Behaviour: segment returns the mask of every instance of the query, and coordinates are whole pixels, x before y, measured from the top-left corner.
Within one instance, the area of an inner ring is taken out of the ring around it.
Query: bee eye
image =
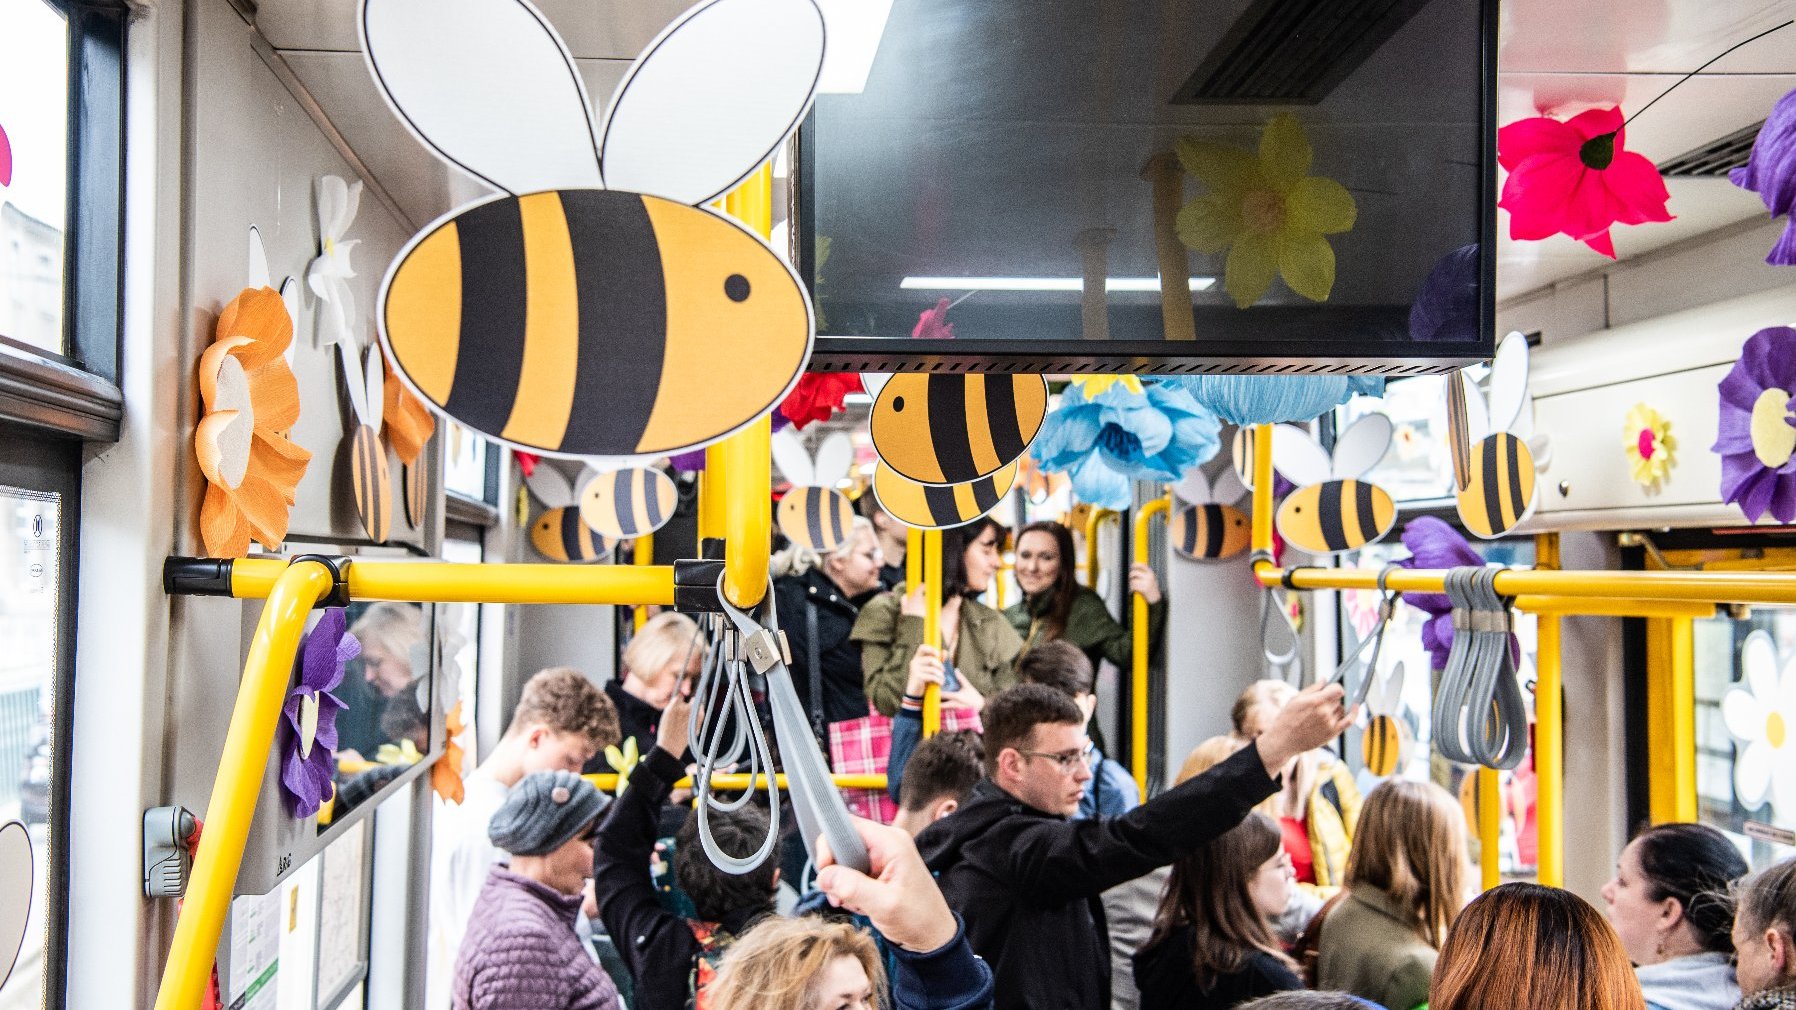
[[[892,405],[894,412],[900,412],[904,409],[905,403],[903,396],[896,396],[893,400]]]
[[[740,274],[732,274],[724,281],[724,290],[726,295],[731,301],[739,303],[744,301],[750,296],[750,285],[748,279]]]

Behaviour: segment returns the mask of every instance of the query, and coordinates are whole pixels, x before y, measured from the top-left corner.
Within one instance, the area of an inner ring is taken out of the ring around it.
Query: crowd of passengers
[[[1463,807],[1439,785],[1390,778],[1363,795],[1328,747],[1352,722],[1340,687],[1256,682],[1234,702],[1231,733],[1205,741],[1186,760],[1173,787],[1143,802],[1131,777],[1094,742],[1094,664],[1127,661],[1131,642],[1097,595],[1073,580],[1073,539],[1058,523],[1029,524],[1013,540],[1022,600],[1000,613],[978,601],[996,576],[1006,530],[986,519],[944,534],[940,649],[923,644],[924,587],[901,584],[904,530],[875,509],[840,550],[824,556],[789,550],[775,558],[777,616],[791,643],[793,680],[836,773],[887,773],[889,791],[849,791],[872,873],[835,865],[825,845],[809,867],[803,841],[787,831],[759,867],[737,875],[706,857],[688,789],[690,692],[704,649],[697,625],[675,612],[656,615],[628,643],[618,679],[601,687],[573,668],[544,669],[527,682],[504,737],[468,777],[464,803],[438,809],[430,874],[428,1010],[969,1010],[987,1007],[1039,1010],[1414,1010],[1796,1010],[1796,858],[1753,872],[1729,838],[1698,823],[1652,826],[1626,845],[1602,894],[1606,915],[1569,891],[1515,882],[1474,894]],[[770,811],[753,801],[707,817],[713,843],[740,857],[768,836]],[[1151,569],[1137,565],[1127,577],[1161,626],[1165,607]],[[614,770],[605,750],[625,757],[625,781],[611,800],[580,774]],[[921,702],[930,684],[941,691],[944,732],[923,738]]]

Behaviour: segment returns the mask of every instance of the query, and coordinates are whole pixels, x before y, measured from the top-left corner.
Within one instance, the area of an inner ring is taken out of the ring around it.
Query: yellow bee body
[[[852,504],[846,496],[833,488],[807,486],[791,488],[781,499],[776,512],[777,524],[782,534],[799,546],[822,553],[833,552],[846,542],[851,531],[854,513]]]
[[[1014,461],[994,474],[968,483],[944,486],[923,484],[906,478],[882,463],[874,471],[873,489],[881,508],[904,524],[921,529],[941,529],[962,525],[983,516],[997,506],[1016,483],[1017,466]]]
[[[671,517],[677,505],[678,491],[672,479],[660,469],[639,467],[598,474],[581,489],[578,511],[581,518],[591,529],[609,540],[631,539],[653,532]]]
[[[871,437],[883,463],[898,475],[918,483],[932,485],[963,484],[990,476],[1019,458],[1039,430],[1047,408],[1047,385],[1044,377],[1031,375],[906,373],[892,376],[881,388],[870,419]]]
[[[530,531],[530,539],[533,546],[544,557],[561,562],[589,562],[603,559],[612,549],[612,542],[594,531],[582,521],[579,507],[563,507],[546,510],[538,516]]]
[[[1394,524],[1396,513],[1394,501],[1383,489],[1368,482],[1350,479],[1338,479],[1298,488],[1289,495],[1279,508],[1277,519],[1279,531],[1293,545],[1311,554],[1324,554],[1357,549],[1382,537]]]
[[[390,536],[392,512],[392,492],[389,468],[385,448],[374,428],[363,424],[357,426],[352,438],[351,453],[351,478],[357,510],[368,536],[375,542],[385,542]]]
[[[1362,754],[1367,772],[1382,778],[1393,774],[1398,766],[1403,748],[1403,731],[1396,719],[1389,715],[1380,714],[1373,716],[1362,738]]]
[[[1472,532],[1483,538],[1499,537],[1509,532],[1527,513],[1535,492],[1536,468],[1533,456],[1526,442],[1509,432],[1499,432],[1480,440],[1472,449],[1469,471],[1469,482],[1456,496],[1460,516]]]
[[[1251,530],[1248,518],[1242,511],[1232,506],[1211,502],[1185,505],[1173,515],[1169,535],[1174,546],[1182,555],[1195,560],[1219,560],[1236,556],[1249,546]]]

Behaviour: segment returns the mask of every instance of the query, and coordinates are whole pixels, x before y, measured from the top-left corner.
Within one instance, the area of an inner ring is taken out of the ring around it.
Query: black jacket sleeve
[[[891,981],[892,1002],[898,1010],[987,1010],[992,1006],[994,984],[991,969],[973,951],[966,937],[964,923],[949,943],[935,951],[924,953],[911,952],[892,943],[888,947],[893,969]]]
[[[613,803],[595,838],[594,881],[601,921],[635,979],[638,1010],[683,1009],[688,994],[690,969],[697,945],[688,923],[659,904],[650,874],[650,861],[656,837],[659,812],[684,770],[676,758],[657,746],[632,770],[625,793]]]
[[[1094,896],[1116,885],[1138,877],[1204,845],[1239,824],[1257,803],[1276,792],[1279,782],[1267,774],[1256,744],[1251,744],[1214,768],[1118,817],[1068,821],[1044,818],[1031,822],[1012,842],[1008,876],[1024,899],[1051,905]]]

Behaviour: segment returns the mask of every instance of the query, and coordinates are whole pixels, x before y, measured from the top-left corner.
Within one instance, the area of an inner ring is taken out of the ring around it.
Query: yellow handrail
[[[653,533],[646,533],[635,538],[632,556],[633,565],[646,566],[653,564],[653,548],[654,538]],[[632,621],[633,631],[640,632],[649,618],[647,605],[638,604],[633,608]]]
[[[869,789],[885,790],[888,786],[887,775],[882,774],[869,774],[832,775],[831,779],[838,788]],[[749,777],[746,773],[714,774],[710,781],[713,788],[723,790],[738,790],[750,788]],[[615,773],[598,773],[582,776],[600,790],[609,793],[615,792],[619,776]],[[691,788],[694,780],[688,775],[676,781],[673,788]],[[756,774],[752,788],[765,789],[766,775]],[[779,772],[775,777],[777,786],[782,789],[787,788],[787,776]]]
[[[940,650],[943,645],[940,625],[943,585],[942,531],[938,530],[923,531],[922,577],[925,588],[924,643]],[[930,684],[925,687],[922,717],[924,738],[929,738],[939,732],[941,720],[941,699],[938,685]],[[944,663],[949,659],[944,654]]]
[[[1537,629],[1534,763],[1537,781],[1536,817],[1538,882],[1546,886],[1563,887],[1564,857],[1563,820],[1564,779],[1563,774],[1563,729],[1560,618],[1556,613],[1541,613],[1537,618]],[[1549,533],[1536,537],[1536,569],[1557,570],[1560,566],[1559,534]]]
[[[304,561],[289,565],[271,586],[250,649],[205,816],[204,825],[155,1005],[156,1010],[191,1010],[202,1003],[237,876],[304,624],[313,605],[330,591],[333,581],[331,570],[323,563]]]
[[[1131,770],[1141,797],[1145,799],[1147,795],[1148,745],[1148,673],[1150,645],[1149,626],[1149,603],[1139,592],[1131,594],[1131,643],[1132,651],[1131,710]],[[1151,518],[1169,511],[1171,498],[1163,496],[1146,503],[1137,510],[1134,521],[1133,562],[1149,563],[1149,535]]]
[[[771,461],[771,416],[763,416],[732,436],[707,450],[707,471],[721,463],[723,481],[724,538],[728,541],[725,560],[724,594],[733,605],[746,609],[760,603],[767,590],[773,517],[769,497],[772,482]],[[764,239],[770,237],[772,224],[772,164],[764,163],[724,198],[724,210]]]
[[[1120,520],[1121,513],[1107,509],[1093,508],[1086,521],[1084,533],[1086,552],[1086,576],[1085,583],[1088,588],[1096,589],[1097,581],[1101,568],[1101,560],[1097,547],[1097,533],[1103,522],[1112,519]]]
[[[1500,884],[1500,823],[1502,808],[1498,770],[1481,766],[1475,770],[1475,806],[1478,817],[1478,832],[1480,844],[1480,873],[1482,890],[1488,890]]]
[[[672,605],[674,592],[673,566],[630,566],[547,564],[444,564],[354,560],[348,565],[347,582],[351,598],[360,601],[397,601],[427,603],[638,604]],[[236,559],[231,566],[232,597],[239,599],[266,598],[291,566],[285,559]]]

